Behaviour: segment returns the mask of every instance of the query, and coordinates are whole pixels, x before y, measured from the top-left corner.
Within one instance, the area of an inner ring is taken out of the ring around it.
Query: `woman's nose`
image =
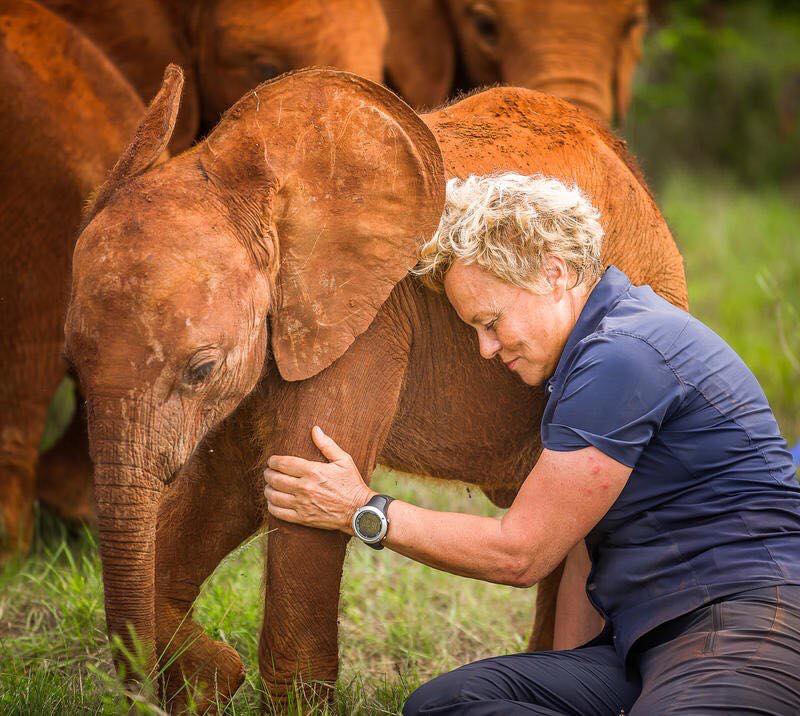
[[[502,347],[501,343],[494,337],[483,331],[479,332],[479,348],[481,356],[486,359],[490,359],[494,357]]]

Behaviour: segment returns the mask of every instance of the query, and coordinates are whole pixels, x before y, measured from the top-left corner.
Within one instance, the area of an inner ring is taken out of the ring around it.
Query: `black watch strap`
[[[387,509],[390,503],[395,499],[387,495],[379,494],[374,496],[368,501],[367,506],[371,506],[376,508],[382,512],[388,523]],[[376,550],[382,550],[384,547],[381,541],[374,543],[365,543],[370,547]]]
[[[383,512],[388,520],[387,511],[389,504],[395,499],[387,495],[379,494],[374,496],[368,501],[367,505],[375,507]]]

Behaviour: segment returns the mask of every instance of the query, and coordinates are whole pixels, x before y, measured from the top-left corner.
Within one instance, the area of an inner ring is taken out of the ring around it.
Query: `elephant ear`
[[[642,6],[630,20],[624,30],[618,49],[614,71],[614,102],[615,120],[618,125],[622,124],[626,114],[632,98],[632,88],[635,71],[642,54],[642,45],[647,27],[646,7]]]
[[[389,39],[386,51],[386,71],[388,80],[402,94],[405,99],[418,109],[434,107],[443,103],[448,97],[454,82],[456,48],[453,32],[447,11],[442,0],[381,0],[389,28]]]
[[[418,246],[436,230],[444,202],[444,172],[441,153],[433,134],[413,110],[387,89],[358,76],[333,70],[312,69],[296,72],[262,86],[236,104],[208,140],[207,173],[219,176],[220,170],[234,176],[226,185],[249,186],[252,193],[260,192],[264,215],[262,232],[270,233],[277,246],[277,265],[272,261],[276,290],[270,309],[272,351],[280,373],[288,381],[312,377],[335,361],[369,325],[395,286],[416,262]],[[259,157],[261,178],[244,166],[246,156]],[[238,199],[250,203],[237,188]]]
[[[155,164],[166,150],[176,124],[184,81],[183,69],[171,63],[165,70],[161,88],[149,105],[137,128],[131,141],[112,169],[106,181],[97,191],[86,207],[83,220],[83,228],[106,205],[118,187],[126,181],[145,172]]]

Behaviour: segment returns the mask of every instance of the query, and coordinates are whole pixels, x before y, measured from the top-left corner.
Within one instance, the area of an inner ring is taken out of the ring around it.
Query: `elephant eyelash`
[[[223,359],[216,351],[210,350],[197,352],[184,370],[181,379],[182,384],[191,389],[200,388],[216,372]]]
[[[216,361],[205,361],[199,365],[187,369],[185,376],[186,382],[193,386],[204,382],[213,372],[216,366]]]

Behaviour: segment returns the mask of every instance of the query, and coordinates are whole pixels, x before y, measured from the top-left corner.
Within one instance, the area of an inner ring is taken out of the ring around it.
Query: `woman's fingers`
[[[297,505],[296,500],[296,496],[291,494],[279,491],[267,485],[264,491],[264,493],[268,503],[282,508],[296,510]]]
[[[264,472],[264,477],[268,486],[278,491],[291,494],[295,494],[300,489],[299,478],[279,472],[268,467]]]
[[[299,523],[299,516],[295,510],[280,507],[272,503],[268,503],[268,512],[273,516],[284,521],[292,523]]]
[[[322,453],[330,462],[337,462],[348,461],[352,458],[348,453],[338,446],[338,444],[330,437],[325,434],[319,426],[312,427],[312,440]]]
[[[321,463],[307,460],[298,457],[273,455],[268,460],[268,467],[276,471],[297,477],[302,477],[311,475],[315,467],[319,466]]]

